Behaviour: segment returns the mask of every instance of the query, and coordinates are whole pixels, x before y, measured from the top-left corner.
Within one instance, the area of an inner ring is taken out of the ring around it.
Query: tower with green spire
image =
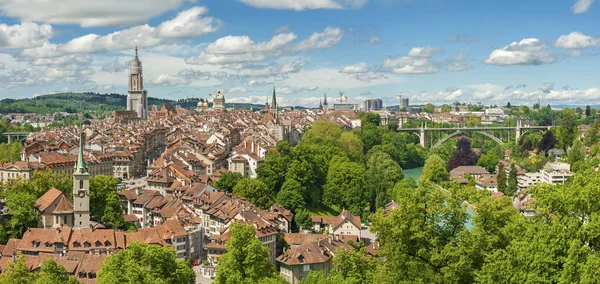
[[[77,162],[74,167],[73,182],[73,197],[74,219],[74,228],[90,228],[89,191],[89,178],[90,178],[84,158],[84,152],[83,148],[84,144],[84,139],[83,126],[81,123],[80,128],[80,136],[78,156]]]

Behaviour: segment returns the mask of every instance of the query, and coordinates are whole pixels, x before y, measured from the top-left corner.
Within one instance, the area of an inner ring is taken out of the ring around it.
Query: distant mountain
[[[80,93],[59,93],[55,94],[50,94],[24,99],[8,99],[0,100],[0,113],[34,113],[45,114],[59,112],[77,113],[83,111],[106,113],[116,110],[124,110],[127,104],[126,95],[118,94]],[[189,99],[171,100],[148,97],[148,107],[150,110],[154,104],[160,108],[165,104],[179,105],[184,108],[191,109],[197,106],[199,99]],[[253,108],[258,111],[264,105],[239,103],[231,104],[227,103],[226,108]]]

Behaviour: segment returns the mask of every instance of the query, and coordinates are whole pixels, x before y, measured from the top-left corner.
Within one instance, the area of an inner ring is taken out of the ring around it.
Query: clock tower
[[[127,110],[134,111],[137,113],[139,118],[143,120],[147,119],[148,114],[147,107],[147,92],[144,88],[143,84],[142,65],[141,61],[139,59],[137,45],[135,51],[135,55],[134,59],[130,62],[129,86],[128,90],[127,103]]]
[[[74,169],[73,180],[73,197],[74,219],[74,228],[90,228],[89,197],[90,199],[89,190],[89,179],[90,177],[84,159],[84,154],[83,150],[84,140],[83,125],[80,125],[80,135],[78,159]]]

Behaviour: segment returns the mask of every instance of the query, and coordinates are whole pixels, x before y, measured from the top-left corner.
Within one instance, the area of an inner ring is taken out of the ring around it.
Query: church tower
[[[90,228],[90,217],[89,200],[90,196],[89,187],[89,179],[90,177],[87,171],[87,167],[84,160],[84,150],[83,152],[84,141],[83,125],[80,126],[80,133],[79,150],[77,162],[74,168],[73,181],[73,197],[74,219],[74,228]]]
[[[323,106],[324,110],[327,110],[328,109],[327,96],[325,92],[324,97]]]
[[[276,97],[276,93],[275,88],[274,86],[273,91],[271,103],[270,110],[273,115],[276,118],[274,119],[278,119],[278,107]]]
[[[136,45],[135,52],[135,57],[130,64],[129,85],[127,101],[127,110],[132,110],[137,112],[139,118],[144,120],[147,119],[147,91],[143,87],[143,81],[142,66],[141,62],[138,57],[138,49]]]

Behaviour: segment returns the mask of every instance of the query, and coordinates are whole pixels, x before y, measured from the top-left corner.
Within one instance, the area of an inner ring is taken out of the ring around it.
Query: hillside
[[[58,93],[39,96],[34,98],[20,99],[5,99],[0,101],[0,113],[35,113],[44,114],[58,112],[63,112],[76,113],[81,111],[106,113],[115,110],[123,110],[126,106],[126,95],[116,94],[80,93]],[[184,108],[195,108],[199,100],[195,98],[191,99],[172,100],[149,97],[148,102],[149,110],[154,104],[160,108],[163,104],[181,105]],[[245,108],[261,108],[263,105],[245,104],[226,104],[226,107]]]

